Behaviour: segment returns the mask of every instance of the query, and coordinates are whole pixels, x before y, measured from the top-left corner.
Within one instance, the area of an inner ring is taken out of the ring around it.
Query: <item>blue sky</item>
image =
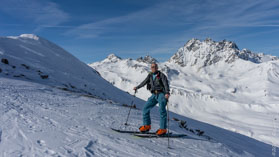
[[[279,0],[172,0],[84,0],[80,1],[76,0],[0,0],[0,36],[19,35],[25,33],[31,33],[36,34],[56,43],[86,63],[102,60],[110,53],[114,53],[123,58],[135,58],[149,54],[161,61],[167,60],[182,46],[191,38],[196,38],[203,40],[208,37],[216,41],[219,41],[224,39],[236,42],[239,48],[247,48],[255,52],[265,52],[263,53],[279,56]]]

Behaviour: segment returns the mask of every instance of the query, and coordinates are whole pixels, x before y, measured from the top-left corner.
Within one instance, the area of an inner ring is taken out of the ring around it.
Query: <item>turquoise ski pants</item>
[[[166,129],[167,127],[167,113],[166,109],[167,99],[165,97],[164,93],[161,93],[157,94],[152,94],[152,96],[148,98],[148,100],[144,106],[143,111],[143,125],[151,125],[150,112],[151,109],[158,103],[159,103],[160,121],[160,129]]]

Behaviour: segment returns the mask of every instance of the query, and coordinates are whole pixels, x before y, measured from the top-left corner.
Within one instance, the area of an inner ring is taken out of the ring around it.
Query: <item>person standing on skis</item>
[[[158,70],[158,66],[156,63],[152,63],[151,66],[151,71],[143,82],[138,85],[138,86],[134,87],[134,90],[136,90],[146,85],[147,85],[147,89],[151,91],[152,95],[148,99],[148,100],[144,106],[143,111],[143,124],[144,125],[139,128],[140,132],[148,132],[151,128],[150,110],[158,103],[159,103],[160,118],[160,127],[156,132],[157,135],[163,135],[167,133],[167,115],[166,106],[170,95],[169,84],[167,77],[163,73]]]

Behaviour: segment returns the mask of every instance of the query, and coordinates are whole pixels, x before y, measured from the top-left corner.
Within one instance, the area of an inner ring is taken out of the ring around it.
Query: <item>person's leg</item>
[[[167,99],[165,97],[164,93],[160,93],[158,96],[157,100],[159,103],[160,120],[160,129],[166,129],[167,127],[167,110],[166,112]]]
[[[157,103],[157,101],[154,94],[152,94],[152,96],[148,98],[148,100],[144,106],[143,111],[143,125],[150,125],[151,123],[150,115],[150,111]]]

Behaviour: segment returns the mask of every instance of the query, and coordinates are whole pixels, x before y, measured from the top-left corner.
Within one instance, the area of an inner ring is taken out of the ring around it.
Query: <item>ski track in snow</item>
[[[170,139],[170,145],[175,149],[167,149],[167,139],[143,139],[127,134],[121,134],[108,129],[111,127],[119,128],[119,126],[124,129],[123,123],[126,118],[128,108],[102,100],[83,97],[77,94],[67,92],[38,84],[23,81],[19,81],[0,78],[0,94],[1,98],[0,113],[0,156],[77,156],[84,156],[88,157],[97,156],[179,156],[204,156],[208,157],[213,156],[256,156],[258,154],[266,156],[271,155],[271,147],[265,144],[234,133],[230,133],[222,129],[218,130],[215,126],[204,131],[217,140],[208,141],[196,136],[189,134],[189,137],[178,139]],[[141,122],[141,110],[132,110],[129,121],[129,125],[126,129],[137,129]],[[153,131],[159,127],[158,123],[159,117],[157,110],[153,110],[152,115]],[[184,133],[174,122],[171,126],[173,132]],[[249,143],[241,142],[240,136]],[[193,126],[199,122],[193,122]],[[184,118],[177,115],[180,118]]]

